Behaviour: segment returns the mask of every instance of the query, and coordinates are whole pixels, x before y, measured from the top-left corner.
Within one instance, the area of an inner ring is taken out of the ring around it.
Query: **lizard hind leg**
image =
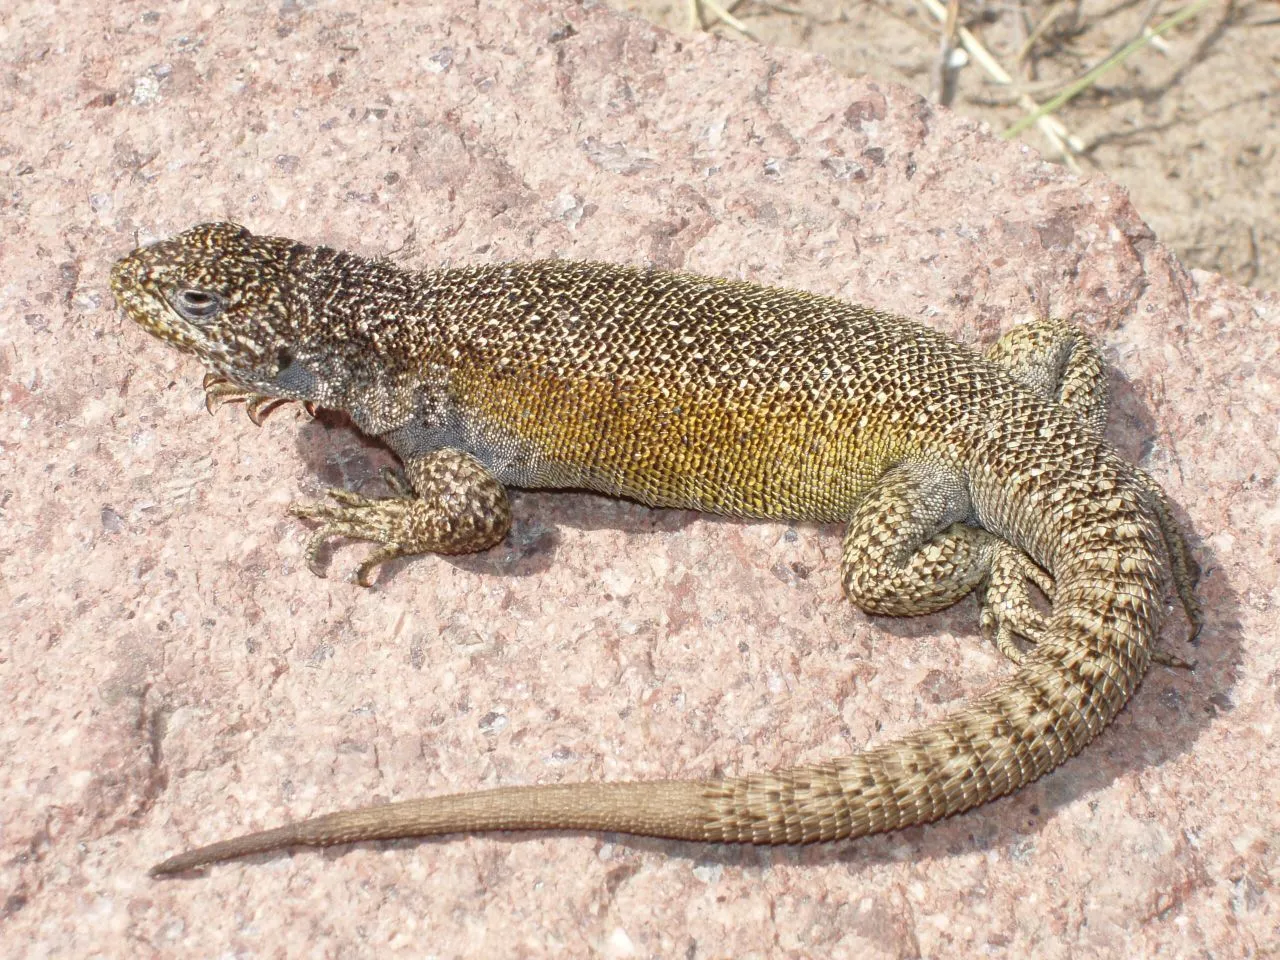
[[[986,351],[986,357],[1027,386],[1075,416],[1094,436],[1101,437],[1106,425],[1108,402],[1105,367],[1100,351],[1084,330],[1066,320],[1038,319],[1011,329]],[[1171,563],[1174,585],[1191,629],[1190,640],[1194,640],[1203,626],[1203,613],[1194,591],[1200,572],[1163,490],[1149,474],[1135,466],[1134,473],[1158,519],[1162,536]],[[1153,655],[1157,663],[1186,667],[1186,661],[1158,649]],[[1004,649],[999,633],[995,635],[997,645]]]
[[[1200,577],[1200,568],[1191,553],[1182,530],[1173,515],[1171,506],[1163,490],[1151,476],[1139,468],[1134,468],[1135,475],[1156,515],[1170,560],[1175,588],[1191,629],[1189,641],[1195,641],[1203,626],[1204,620],[1202,609],[1194,590]],[[1176,666],[1187,666],[1175,657],[1156,651],[1157,661]]]
[[[378,545],[358,568],[356,579],[361,586],[371,586],[375,568],[390,559],[427,553],[456,555],[484,550],[503,539],[511,526],[511,514],[505,488],[479,461],[465,451],[443,448],[406,461],[406,478],[384,471],[384,477],[394,496],[376,499],[336,488],[327,492],[334,503],[294,504],[288,509],[292,515],[322,523],[311,537],[305,555],[311,570],[322,577],[317,561],[326,539],[337,536],[370,541]]]
[[[1100,437],[1106,425],[1109,402],[1104,361],[1094,342],[1082,329],[1067,321],[1041,318],[1012,328],[987,350],[985,356],[1035,392],[1057,404],[1082,422],[1094,436]]]
[[[843,545],[842,578],[847,597],[867,613],[900,616],[924,614],[948,607],[975,590],[980,591],[982,631],[1015,663],[1023,659],[1017,637],[1034,644],[1043,638],[1048,623],[1031,598],[1029,584],[1034,584],[1048,597],[1053,597],[1054,581],[1020,550],[986,530],[960,522],[972,509],[962,476],[938,465],[909,462],[890,469],[863,499],[849,524]]]

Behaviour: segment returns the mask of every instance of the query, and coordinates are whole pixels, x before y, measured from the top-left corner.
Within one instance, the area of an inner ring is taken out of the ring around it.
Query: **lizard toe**
[[[400,496],[385,498],[371,498],[344,490],[333,489],[327,492],[338,504],[316,503],[293,503],[288,510],[291,515],[308,520],[317,521],[322,524],[311,536],[304,554],[308,566],[317,576],[324,576],[319,558],[328,540],[337,537],[368,541],[380,546],[358,567],[356,579],[362,586],[371,586],[374,568],[387,560],[421,551],[406,543],[413,528],[412,514],[415,502]]]
[[[1024,654],[1018,638],[1032,645],[1038,644],[1047,636],[1048,624],[1045,614],[1037,607],[1030,589],[1031,583],[1047,597],[1052,600],[1054,585],[1052,578],[1021,551],[1007,543],[996,549],[981,601],[980,625],[984,635],[993,641],[998,650],[1014,663],[1020,663]]]

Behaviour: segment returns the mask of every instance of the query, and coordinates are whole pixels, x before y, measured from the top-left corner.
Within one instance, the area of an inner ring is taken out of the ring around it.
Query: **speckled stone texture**
[[[0,20],[0,638],[0,894],[0,953],[9,956],[1047,957],[1262,956],[1280,952],[1277,583],[1278,299],[1180,268],[1113,183],[1077,179],[898,89],[837,76],[821,61],[727,42],[679,39],[589,3],[281,4],[68,3],[10,5]],[[106,269],[133,244],[215,217],[421,266],[556,255],[630,261],[785,284],[877,304],[981,343],[1040,309],[1078,317],[1099,336],[1114,367],[1112,440],[1162,481],[1192,529],[1209,623],[1194,652],[1176,616],[1165,633],[1171,650],[1200,660],[1194,674],[1156,668],[1114,727],[1080,758],[1015,796],[941,824],[843,845],[757,850],[576,834],[471,837],[268,856],[169,883],[147,879],[146,867],[183,847],[341,806],[489,785],[741,772],[838,755],[928,722],[1010,669],[978,639],[973,601],[943,615],[904,622],[865,618],[839,596],[839,528],[724,522],[573,494],[518,494],[513,536],[484,556],[391,564],[373,591],[344,580],[367,547],[337,548],[328,581],[312,577],[301,560],[308,530],[283,507],[335,484],[376,494],[385,453],[356,438],[338,418],[278,412],[259,430],[233,409],[204,414],[199,367],[125,324],[111,307]]]

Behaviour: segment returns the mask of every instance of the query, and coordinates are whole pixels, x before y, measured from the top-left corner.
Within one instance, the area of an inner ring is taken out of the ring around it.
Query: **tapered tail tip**
[[[183,856],[175,856],[151,867],[147,872],[148,876],[154,878],[166,878],[196,869],[199,864],[188,864]]]

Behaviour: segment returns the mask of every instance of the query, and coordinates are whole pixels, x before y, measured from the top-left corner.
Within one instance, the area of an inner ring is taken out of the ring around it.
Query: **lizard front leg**
[[[1041,641],[1047,626],[1043,615],[1031,601],[1025,584],[1029,580],[1052,597],[1053,581],[1020,550],[987,531],[958,521],[972,513],[964,478],[950,468],[938,464],[907,462],[890,469],[862,500],[850,522],[843,545],[842,578],[847,597],[867,613],[901,616],[924,614],[948,607],[976,589],[983,588],[981,624],[1003,653],[1017,663],[1023,655],[1014,638],[1020,636],[1033,643]]]
[[[326,540],[337,535],[380,544],[357,569],[356,580],[362,586],[371,586],[375,567],[391,559],[427,553],[454,555],[486,550],[504,538],[511,526],[510,508],[505,488],[475,457],[459,449],[446,448],[417,456],[405,462],[405,480],[389,469],[382,474],[395,495],[387,498],[372,498],[340,489],[329,489],[328,496],[337,503],[292,504],[288,510],[294,516],[318,521],[323,525],[311,536],[305,555],[309,566],[318,576],[325,576],[316,560]]]

